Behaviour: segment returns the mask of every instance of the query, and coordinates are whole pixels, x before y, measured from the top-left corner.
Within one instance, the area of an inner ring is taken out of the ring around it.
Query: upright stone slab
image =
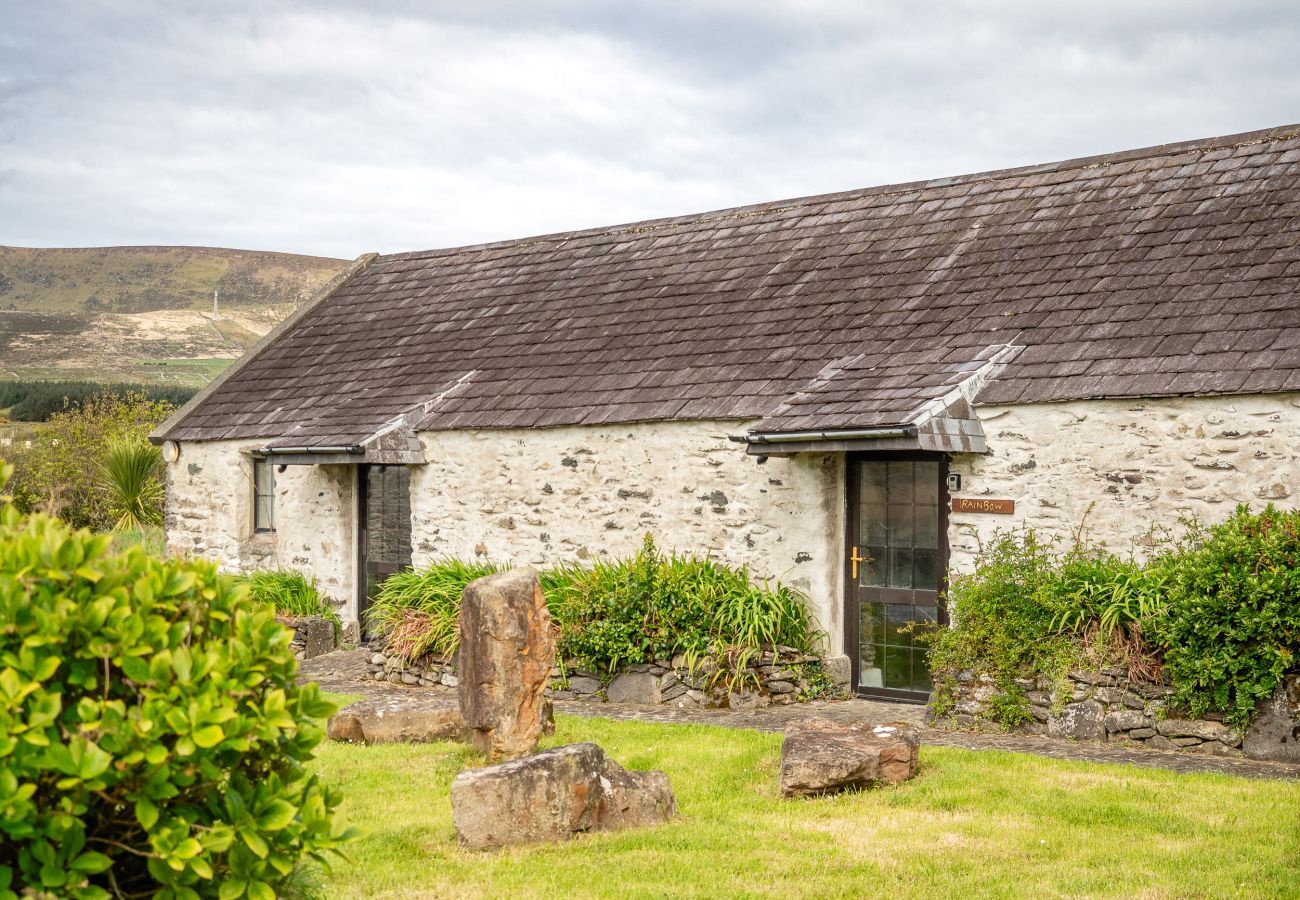
[[[504,764],[459,772],[451,786],[452,820],[462,847],[478,849],[567,839],[577,834],[659,824],[669,821],[676,814],[676,804],[667,776],[661,771],[626,771],[595,743],[582,743],[550,749]]]
[[[528,569],[506,571],[471,582],[463,593],[459,620],[458,691],[460,708],[475,747],[493,761],[516,758],[533,752],[550,719],[549,703],[544,696],[556,652],[550,614],[535,571]]]

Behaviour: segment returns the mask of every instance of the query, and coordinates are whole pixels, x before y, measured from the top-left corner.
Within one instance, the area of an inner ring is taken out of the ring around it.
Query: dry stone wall
[[[546,696],[554,700],[604,701],[640,705],[668,705],[677,708],[717,708],[750,709],[843,696],[849,677],[841,664],[785,647],[759,653],[746,663],[736,679],[717,678],[717,664],[707,659],[691,667],[683,655],[648,663],[626,665],[608,679],[573,664],[552,667]],[[449,691],[458,688],[459,676],[455,661],[426,657],[413,663],[382,651],[373,651],[368,661],[368,676],[377,681]]]
[[[1097,671],[1077,671],[1058,681],[1042,676],[1015,680],[1011,688],[1019,692],[1029,718],[1011,731],[1095,743],[1105,743],[1220,756],[1242,757],[1244,733],[1225,724],[1217,713],[1191,719],[1170,706],[1171,687],[1147,680],[1131,682],[1123,669],[1108,668]],[[931,723],[939,727],[976,730],[1003,730],[997,720],[997,706],[1005,706],[1006,691],[989,675],[963,671],[936,679],[939,686],[928,710]]]
[[[987,455],[958,455],[950,470],[963,476],[961,497],[1009,498],[1017,501],[1014,516],[952,512],[950,523],[950,564],[955,571],[970,570],[978,547],[998,529],[1028,525],[1042,534],[1068,540],[1084,521],[1087,535],[1121,552],[1139,546],[1153,524],[1175,525],[1180,516],[1194,514],[1209,522],[1223,520],[1240,501],[1258,508],[1271,501],[1290,508],[1300,502],[1300,394],[1089,401],[980,408],[978,412],[992,452]]]

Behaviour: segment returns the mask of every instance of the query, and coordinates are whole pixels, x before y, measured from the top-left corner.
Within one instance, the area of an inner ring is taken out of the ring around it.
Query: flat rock
[[[1139,711],[1131,710],[1121,710],[1105,714],[1104,723],[1106,731],[1111,732],[1148,728],[1152,726],[1152,720]]]
[[[647,671],[641,672],[625,670],[615,677],[606,687],[606,697],[609,702],[642,705],[654,705],[661,702],[660,677]]]
[[[517,569],[480,578],[467,585],[463,593],[459,620],[458,691],[460,710],[471,731],[471,742],[493,762],[531,754],[550,723],[550,703],[545,697],[555,656],[551,617],[535,570]]]
[[[1246,756],[1253,759],[1300,763],[1300,674],[1286,676],[1269,699],[1258,704],[1253,718],[1244,738],[1242,748]]]
[[[676,815],[676,803],[666,773],[626,771],[594,743],[579,743],[543,751],[509,762],[484,768],[459,772],[451,786],[452,820],[461,845],[472,850],[512,845],[563,840],[582,833],[613,830],[666,823]]]
[[[1100,741],[1105,739],[1104,708],[1100,703],[1092,700],[1084,701],[1065,705],[1059,714],[1050,716],[1046,724],[1048,736],[1084,741]]]
[[[791,724],[786,730],[782,745],[780,788],[784,797],[812,796],[848,789],[895,783],[913,778],[917,770],[919,740],[915,728],[904,724],[877,725],[840,723],[824,719],[811,719]]]
[[[370,744],[389,743],[422,743],[447,740],[462,741],[468,739],[468,728],[458,709],[444,705],[437,706],[413,704],[403,698],[384,698],[357,702],[346,707],[330,718],[327,727],[328,738],[335,741]]]
[[[1217,740],[1229,733],[1230,729],[1222,723],[1204,720],[1188,720],[1171,718],[1157,720],[1155,726],[1160,734],[1171,739],[1187,737],[1205,740]]]

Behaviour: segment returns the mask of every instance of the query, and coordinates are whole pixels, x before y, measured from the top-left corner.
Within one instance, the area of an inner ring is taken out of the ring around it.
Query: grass
[[[366,833],[322,885],[328,897],[676,897],[1049,896],[1146,897],[1296,896],[1300,889],[1300,784],[1055,760],[1016,754],[926,747],[917,780],[884,790],[785,802],[776,791],[780,736],[712,727],[560,718],[549,746],[594,739],[627,768],[668,771],[682,816],[672,826],[584,837],[566,843],[482,853],[459,850],[450,821],[449,784],[460,768],[482,765],[482,758],[460,745],[321,746],[315,768],[346,796],[340,814]]]

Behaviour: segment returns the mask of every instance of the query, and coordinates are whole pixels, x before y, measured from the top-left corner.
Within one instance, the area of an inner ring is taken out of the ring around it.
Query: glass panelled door
[[[361,575],[359,603],[360,616],[365,637],[373,637],[366,615],[372,598],[381,582],[389,576],[412,565],[410,489],[410,470],[400,465],[369,465],[361,467],[359,474],[360,500],[359,568]]]
[[[914,638],[945,619],[939,598],[946,566],[945,463],[941,457],[857,459],[850,463],[849,600],[850,647],[855,647],[854,672],[858,692],[923,700],[931,688],[926,648]]]

